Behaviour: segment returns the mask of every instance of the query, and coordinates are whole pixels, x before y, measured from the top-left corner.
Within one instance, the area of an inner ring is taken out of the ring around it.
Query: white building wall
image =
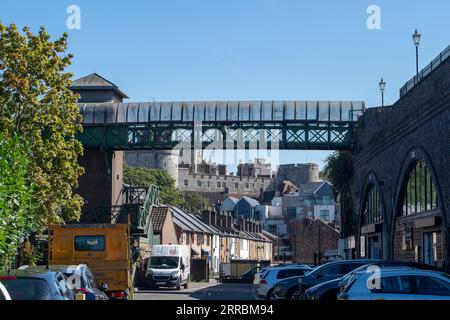
[[[220,258],[220,239],[219,235],[213,235],[213,239],[212,244],[213,242],[212,258],[212,262],[211,260],[212,266],[212,271],[216,273],[219,272]]]
[[[317,218],[322,218],[320,214],[321,211],[324,210],[328,210],[329,212],[329,220],[326,221],[329,222],[334,221],[336,216],[335,213],[335,205],[315,205],[314,208],[314,217]]]
[[[249,240],[245,239],[240,239],[240,252],[239,259],[249,259]]]

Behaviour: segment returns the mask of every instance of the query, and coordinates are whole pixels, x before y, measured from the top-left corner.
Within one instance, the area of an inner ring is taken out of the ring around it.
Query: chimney
[[[232,213],[228,213],[227,218],[227,226],[230,228],[232,228]]]
[[[211,225],[211,213],[208,211],[203,211],[202,214],[202,218],[203,222],[204,222],[209,225]]]
[[[227,225],[227,219],[225,214],[223,214],[219,216],[220,224],[222,227],[226,227]]]
[[[246,230],[247,232],[251,232],[251,223],[249,219],[246,219],[245,224],[246,222]]]
[[[217,224],[217,216],[216,212],[212,211],[210,213],[210,223],[212,226],[216,226]]]
[[[242,231],[246,231],[245,221],[243,216],[240,216],[239,221],[240,230]]]

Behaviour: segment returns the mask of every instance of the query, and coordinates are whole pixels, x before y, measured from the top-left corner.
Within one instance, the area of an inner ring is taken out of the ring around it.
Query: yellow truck
[[[113,299],[132,299],[133,294],[131,269],[132,267],[132,260],[130,246],[130,228],[128,224],[69,224],[67,225],[53,225],[49,226],[49,243],[48,247],[49,253],[48,265],[71,265],[86,264],[91,270],[95,277],[98,284],[106,284],[108,288],[107,291],[108,296]]]

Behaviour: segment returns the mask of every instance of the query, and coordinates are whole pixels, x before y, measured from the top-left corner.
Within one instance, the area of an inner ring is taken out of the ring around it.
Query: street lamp
[[[418,33],[417,29],[416,29],[414,34],[412,35],[415,47],[416,47],[416,78],[418,82],[419,67],[418,62],[419,59],[418,54],[419,56],[418,51],[420,43],[421,35],[422,34]]]
[[[384,107],[384,92],[386,83],[383,79],[383,77],[379,83],[379,87],[381,92],[382,98],[382,107]]]

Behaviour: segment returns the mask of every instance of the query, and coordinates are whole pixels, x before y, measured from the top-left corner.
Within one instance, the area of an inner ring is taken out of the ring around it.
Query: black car
[[[51,270],[45,267],[31,267],[20,270],[13,270],[9,272],[0,272],[0,281],[8,291],[12,300],[74,300],[75,298],[74,291],[69,288],[67,284],[67,277],[62,272]]]
[[[358,260],[347,260],[333,261],[317,267],[310,272],[303,276],[293,277],[282,280],[275,284],[273,288],[272,297],[274,300],[291,299],[295,298],[294,294],[302,293],[309,288],[321,283],[331,280],[339,278],[357,268],[364,265],[381,261],[381,260],[360,259]]]
[[[109,289],[106,284],[102,284],[98,287],[93,275],[88,266],[84,264],[68,266],[50,266],[51,270],[55,270],[63,272],[68,278],[68,286],[74,289],[76,293],[80,293],[85,294],[87,300],[110,300],[105,292]]]
[[[310,288],[305,291],[303,295],[298,296],[299,299],[312,300],[336,300],[337,295],[340,289],[340,285],[350,278],[352,274],[358,271],[363,271],[373,264],[367,264],[369,265],[364,265],[354,270],[340,278],[334,279],[317,285]],[[425,264],[413,262],[395,261],[383,261],[375,263],[379,268],[390,267],[407,267],[419,269],[423,270],[444,271],[443,269],[433,266]]]

